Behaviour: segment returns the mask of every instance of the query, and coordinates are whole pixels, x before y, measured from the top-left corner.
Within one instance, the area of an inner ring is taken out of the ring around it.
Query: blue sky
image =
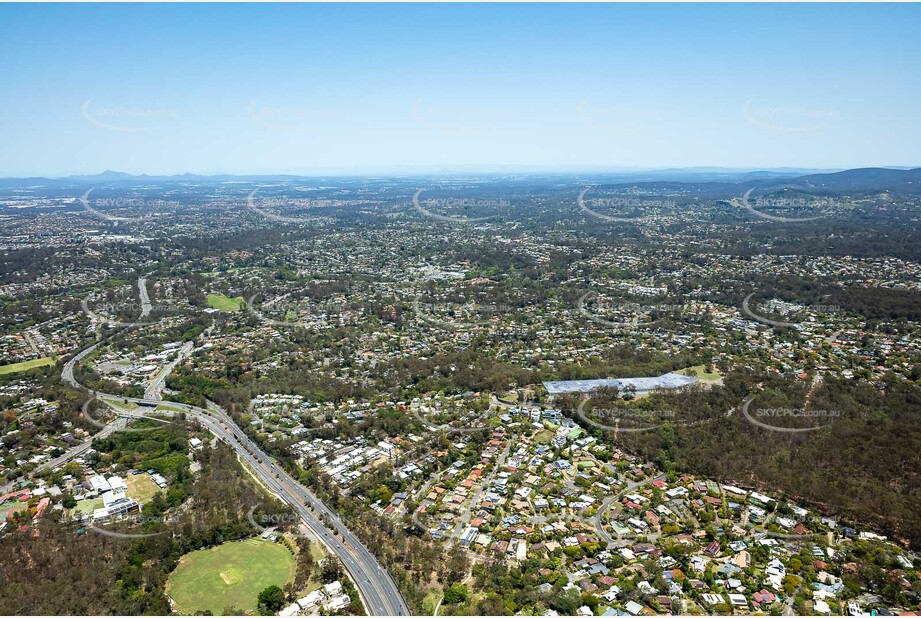
[[[921,5],[870,5],[418,5],[8,5],[1,5],[0,95],[0,175],[92,173],[110,169],[139,173],[326,173],[332,171],[384,171],[422,166],[646,168],[688,166],[841,168],[880,165],[921,165]]]

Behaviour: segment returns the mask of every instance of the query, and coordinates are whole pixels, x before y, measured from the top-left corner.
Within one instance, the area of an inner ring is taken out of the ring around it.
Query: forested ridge
[[[802,502],[829,516],[835,516],[860,527],[874,527],[900,541],[921,548],[921,389],[917,384],[893,378],[882,392],[867,383],[827,377],[806,403],[807,385],[801,380],[737,370],[725,377],[725,387],[655,396],[645,405],[674,408],[678,415],[654,431],[614,434],[586,425],[587,429],[655,462],[667,470],[692,473],[764,491],[769,494]],[[761,421],[781,427],[806,427],[824,425],[820,429],[799,433],[778,432],[756,426],[741,414],[742,403],[755,395],[751,409],[818,410],[829,413],[826,417],[756,418]],[[571,400],[567,404],[572,410],[577,403]],[[761,391],[753,386],[761,383]]]

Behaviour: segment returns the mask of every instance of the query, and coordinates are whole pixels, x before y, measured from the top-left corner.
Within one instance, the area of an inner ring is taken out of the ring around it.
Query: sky
[[[154,174],[277,173],[310,174],[437,169],[642,169],[699,166],[838,169],[869,166],[921,166],[921,5],[858,4],[742,5],[516,4],[324,4],[4,5],[0,6],[0,88],[0,176],[61,175],[119,171]]]

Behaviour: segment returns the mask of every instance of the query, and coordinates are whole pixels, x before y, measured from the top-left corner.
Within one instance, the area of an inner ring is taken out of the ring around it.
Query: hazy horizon
[[[444,165],[435,167],[418,165],[392,166],[388,168],[359,167],[353,168],[333,168],[321,170],[262,172],[229,172],[217,171],[210,173],[178,172],[170,174],[132,173],[117,169],[68,173],[0,174],[0,179],[35,178],[59,179],[102,176],[113,174],[141,177],[165,178],[186,176],[207,177],[234,176],[293,176],[298,177],[391,175],[396,176],[411,175],[466,174],[494,175],[499,174],[601,174],[626,175],[668,173],[703,174],[743,174],[761,171],[775,173],[831,173],[854,168],[806,168],[785,166],[773,167],[734,167],[712,166],[662,167],[607,167],[587,165],[553,166],[540,166],[508,164],[496,165]],[[891,169],[915,169],[921,166],[900,166],[880,165],[867,167]]]
[[[0,177],[91,175],[108,169],[157,175],[385,173],[404,169],[535,167],[543,169],[647,170],[698,167],[745,169],[801,168],[813,170],[915,166],[921,159],[921,120],[916,112],[921,86],[914,60],[921,55],[921,9],[916,5],[788,5],[781,12],[768,5],[533,5],[526,11],[508,5],[2,5],[0,15],[12,28],[0,43],[0,72],[8,89],[0,110],[7,122],[0,144]]]

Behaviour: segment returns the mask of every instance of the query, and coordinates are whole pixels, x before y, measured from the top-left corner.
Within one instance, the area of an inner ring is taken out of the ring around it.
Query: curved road
[[[410,615],[408,608],[394,580],[370,552],[347,528],[333,511],[279,467],[253,441],[249,439],[220,407],[208,401],[208,409],[166,401],[171,408],[179,409],[197,420],[213,434],[236,450],[239,456],[247,462],[268,488],[294,509],[309,528],[340,560],[356,585],[369,615]],[[108,396],[149,406],[154,406],[164,402],[154,399],[128,398],[87,389],[77,382],[73,373],[75,365],[99,346],[101,342],[81,351],[67,362],[62,371],[62,379],[76,389],[87,391],[96,396]]]
[[[593,517],[594,526],[601,537],[610,545],[614,545],[619,540],[625,540],[629,538],[627,535],[621,536],[616,540],[611,537],[603,527],[603,515],[612,504],[618,501],[626,494],[634,491],[638,488],[652,483],[657,480],[664,480],[666,477],[663,473],[654,477],[651,477],[639,482],[630,483],[616,494],[605,499],[602,504]]]

